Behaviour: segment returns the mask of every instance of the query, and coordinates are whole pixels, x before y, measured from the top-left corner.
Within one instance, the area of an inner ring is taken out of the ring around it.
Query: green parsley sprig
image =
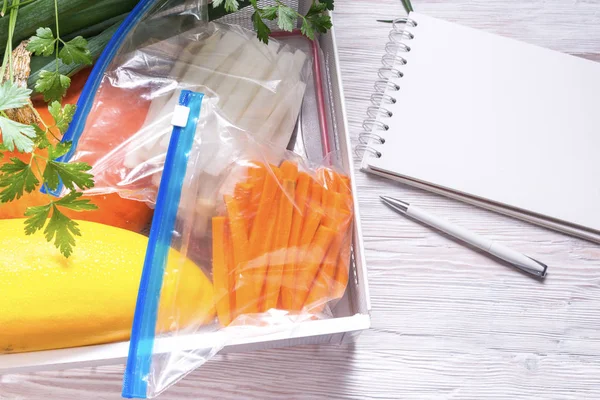
[[[29,235],[42,230],[47,240],[55,245],[65,257],[70,257],[75,245],[75,236],[81,235],[78,224],[65,215],[64,209],[79,211],[93,210],[98,208],[87,199],[83,199],[81,190],[89,189],[94,186],[93,176],[88,172],[91,168],[88,164],[80,162],[62,162],[56,160],[69,152],[72,142],[61,142],[62,135],[66,132],[76,110],[76,106],[68,104],[63,107],[58,100],[62,98],[70,85],[70,78],[59,73],[58,66],[55,71],[42,71],[35,87],[49,104],[48,109],[55,122],[49,126],[40,117],[30,101],[31,90],[14,81],[13,74],[12,39],[19,6],[26,3],[18,0],[12,0],[9,16],[10,20],[8,40],[0,73],[0,78],[5,76],[4,72],[8,69],[8,76],[0,85],[0,127],[2,139],[0,146],[0,156],[4,156],[5,151],[16,151],[29,154],[29,161],[23,161],[23,157],[12,157],[0,167],[0,203],[10,202],[43,187],[47,190],[56,190],[61,182],[69,192],[61,198],[48,195],[49,200],[48,204],[28,207],[25,213],[25,233]],[[38,28],[35,35],[30,39],[26,50],[38,55],[49,56],[53,54],[64,63],[92,64],[92,58],[85,39],[79,36],[67,42],[60,39],[57,0],[55,0],[56,28],[56,38],[50,28]],[[28,107],[37,117],[39,124],[25,124],[8,118],[6,110]],[[46,149],[47,157],[38,151]]]
[[[257,33],[258,38],[265,43],[268,43],[269,37],[271,30],[264,20],[272,21],[276,19],[279,29],[286,31],[293,31],[299,18],[301,21],[301,33],[313,41],[316,33],[324,33],[332,27],[332,23],[327,11],[334,9],[334,0],[313,0],[311,6],[305,16],[300,14],[293,8],[287,5],[280,0],[276,0],[274,6],[259,7],[257,0],[249,0],[254,10],[252,17],[253,25]],[[212,6],[215,8],[223,6],[227,12],[234,12],[239,10],[239,0],[213,0]]]
[[[27,46],[27,50],[38,56],[45,56],[56,55],[56,61],[61,60],[66,64],[92,64],[92,57],[86,41],[82,36],[78,36],[67,42],[61,39],[59,32],[58,5],[56,0],[55,0],[56,32],[56,38],[51,29],[47,27],[36,29],[36,36],[32,36]],[[35,86],[36,91],[44,95],[44,100],[48,102],[61,99],[65,94],[69,86],[71,81],[69,77],[59,72],[59,63],[55,62],[57,68],[53,71],[44,70],[40,72],[40,76]]]

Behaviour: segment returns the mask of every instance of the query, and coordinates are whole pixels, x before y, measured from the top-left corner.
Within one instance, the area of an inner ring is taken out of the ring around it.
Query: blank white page
[[[380,169],[385,172],[478,197],[600,231],[600,64],[425,16],[412,12],[410,16],[419,26],[405,29],[414,34],[414,39],[403,41],[411,47],[411,52],[398,54],[407,59],[407,65],[395,67],[404,73],[404,77],[392,80],[402,87],[400,91],[387,93],[397,98],[395,105],[381,105],[393,113],[392,118],[380,117],[391,128],[382,134],[386,140],[384,144],[370,144],[382,153],[381,159],[365,155],[363,167]]]

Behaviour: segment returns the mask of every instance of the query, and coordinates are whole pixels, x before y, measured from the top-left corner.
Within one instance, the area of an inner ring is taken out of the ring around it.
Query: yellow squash
[[[54,246],[46,241],[41,232],[27,237],[24,233],[23,219],[0,220],[0,241],[2,248],[0,255],[0,354],[81,346],[125,340],[129,338],[148,238],[144,236],[122,229],[91,222],[78,221],[82,233],[70,258],[64,258]],[[214,316],[212,283],[197,266],[172,249],[162,289],[157,330],[164,331],[211,322]]]

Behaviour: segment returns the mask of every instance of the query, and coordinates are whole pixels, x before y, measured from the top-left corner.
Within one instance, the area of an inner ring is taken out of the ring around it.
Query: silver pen
[[[443,219],[430,214],[403,201],[386,196],[381,196],[382,201],[387,205],[399,213],[406,215],[457,238],[509,263],[522,270],[528,273],[542,278],[546,276],[548,266],[541,262],[507,247],[484,238],[474,233]]]

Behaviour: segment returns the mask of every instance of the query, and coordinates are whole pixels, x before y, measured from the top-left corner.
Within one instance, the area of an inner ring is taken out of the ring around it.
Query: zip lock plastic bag
[[[219,115],[218,130],[228,126],[247,131],[259,140],[273,142],[277,148],[285,149],[290,140],[301,106],[311,63],[305,53],[271,39],[268,45],[258,41],[255,33],[240,27],[207,22],[204,11],[206,0],[193,2],[194,8],[173,5],[178,1],[146,1],[140,2],[111,41],[92,72],[78,103],[78,110],[64,139],[73,142],[72,149],[63,159],[90,163],[96,186],[88,194],[120,193],[121,197],[139,200],[154,204],[171,132],[170,118],[182,88],[197,91],[213,99]],[[215,152],[215,159],[226,159],[232,150],[225,141]]]
[[[180,124],[179,112],[189,113],[185,126],[173,128],[157,200],[135,313],[123,390],[124,397],[143,398],[154,397],[212,357],[226,345],[292,337],[299,328],[332,316],[331,308],[344,293],[348,281],[353,210],[349,180],[343,172],[335,169],[312,165],[293,153],[273,148],[273,144],[261,144],[243,130],[227,130],[228,135],[212,136],[203,133],[216,110],[215,102],[200,94],[183,90],[173,123]],[[165,264],[193,262],[212,276],[213,290],[212,294],[216,317],[211,322],[203,318],[191,320],[174,308],[176,299],[163,299],[162,285],[186,281],[185,272],[165,274]],[[217,175],[202,167],[216,141],[229,143],[233,150]],[[156,324],[157,317],[171,321],[167,329]],[[180,252],[167,252],[172,247]]]

